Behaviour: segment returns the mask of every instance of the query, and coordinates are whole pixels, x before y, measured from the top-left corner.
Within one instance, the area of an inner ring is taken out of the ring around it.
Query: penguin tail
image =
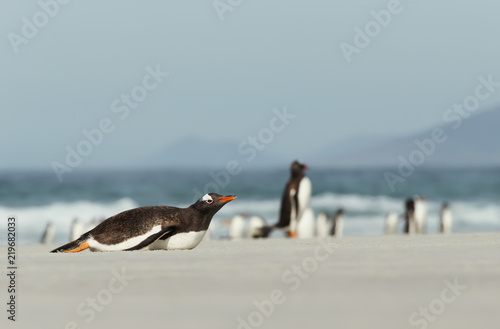
[[[90,247],[88,243],[86,242],[90,239],[91,235],[89,233],[85,233],[79,238],[78,239],[68,243],[51,251],[51,253],[60,253],[58,252],[72,253],[79,252],[89,248]]]

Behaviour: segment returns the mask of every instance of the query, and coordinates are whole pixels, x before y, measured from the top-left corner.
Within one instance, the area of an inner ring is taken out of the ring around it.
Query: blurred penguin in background
[[[50,221],[48,222],[41,240],[42,245],[43,244],[52,244],[54,239],[56,230],[55,225],[51,222]]]
[[[271,231],[276,229],[286,231],[289,237],[293,238],[298,237],[297,229],[301,229],[303,233],[302,236],[309,236],[311,231],[314,232],[314,214],[310,208],[310,201],[312,190],[312,186],[311,182],[304,171],[308,169],[307,165],[299,161],[294,161],[290,167],[291,175],[284,189],[282,196],[280,210],[280,216],[278,222],[272,226],[268,226],[262,229],[262,237],[268,237]],[[301,225],[300,222],[305,212],[306,214],[306,219]],[[312,222],[310,219],[312,212]]]
[[[441,209],[440,214],[440,232],[444,234],[450,234],[452,231],[452,219],[453,221],[451,210],[450,210],[448,202],[444,202]]]
[[[262,231],[265,226],[266,228],[266,222],[262,217],[258,216],[251,216],[249,220],[247,225],[246,236],[248,238],[257,238],[262,237]]]
[[[426,232],[427,216],[427,209],[426,200],[425,196],[416,196],[414,199],[414,217],[416,229],[416,233],[421,234],[425,233]]]
[[[236,214],[232,219],[230,223],[229,230],[229,239],[234,240],[242,239],[244,237],[244,233],[246,228],[246,222],[245,218],[248,215],[244,214]]]
[[[266,227],[266,221],[262,217],[258,216],[251,216],[246,213],[242,213],[234,216],[230,222],[229,231],[229,238],[232,240],[244,239],[249,238],[256,238],[268,236],[264,234],[269,233],[263,229]]]
[[[330,235],[340,238],[343,236],[344,222],[344,214],[345,212],[343,208],[339,208],[335,214],[333,220],[333,225],[330,232]]]
[[[77,239],[86,232],[84,225],[80,222],[78,218],[74,218],[72,222],[71,228],[70,231],[70,241],[73,241]]]
[[[316,236],[321,238],[325,238],[329,236],[332,229],[333,223],[333,221],[328,218],[327,214],[324,212],[320,212],[317,217],[316,222]]]
[[[396,212],[389,212],[386,217],[386,219],[385,223],[386,223],[385,227],[385,231],[387,235],[392,235],[397,233],[398,215]]]
[[[404,221],[405,219],[404,233],[410,234],[414,234],[416,233],[415,214],[415,200],[412,198],[410,198],[406,200],[405,205],[405,212]]]

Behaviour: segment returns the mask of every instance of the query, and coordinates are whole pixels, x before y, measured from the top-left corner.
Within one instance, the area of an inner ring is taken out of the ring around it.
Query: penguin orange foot
[[[90,247],[88,243],[86,242],[82,243],[81,245],[74,249],[70,250],[67,250],[63,252],[69,253],[73,253],[82,251],[88,249]]]

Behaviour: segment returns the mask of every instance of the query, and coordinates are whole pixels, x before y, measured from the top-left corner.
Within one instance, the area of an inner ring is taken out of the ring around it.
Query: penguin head
[[[412,198],[408,198],[405,203],[405,209],[408,211],[414,211],[415,207],[415,199]]]
[[[225,196],[214,193],[208,193],[202,197],[195,203],[191,207],[203,213],[208,214],[213,216],[216,212],[220,210],[224,205],[236,198],[236,196]]]
[[[304,174],[304,170],[308,170],[309,168],[306,164],[301,161],[298,160],[293,162],[290,169],[291,169],[292,176],[295,176],[300,174]]]

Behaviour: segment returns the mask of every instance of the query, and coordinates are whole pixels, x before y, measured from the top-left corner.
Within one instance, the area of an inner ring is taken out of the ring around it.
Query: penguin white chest
[[[148,248],[150,250],[164,250],[187,249],[192,249],[198,245],[202,240],[206,232],[207,231],[201,231],[197,232],[191,231],[192,232],[179,233],[165,240],[158,240],[150,245]]]

